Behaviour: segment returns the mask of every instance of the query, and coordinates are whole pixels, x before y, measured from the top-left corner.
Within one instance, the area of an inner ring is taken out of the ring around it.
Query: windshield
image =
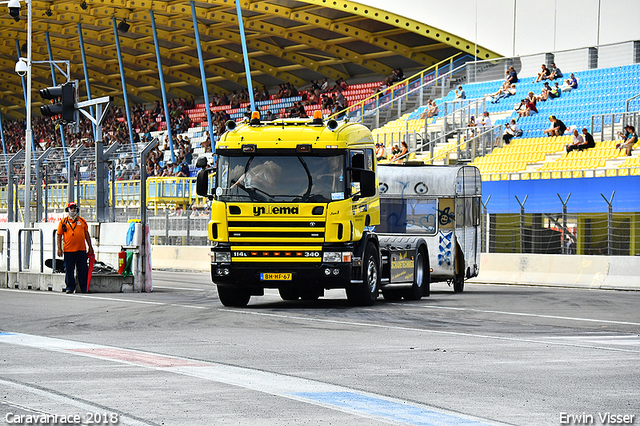
[[[306,156],[262,156],[240,157],[220,156],[218,160],[218,175],[220,179],[216,193],[219,201],[320,202],[327,202],[344,199],[344,155],[326,157]]]

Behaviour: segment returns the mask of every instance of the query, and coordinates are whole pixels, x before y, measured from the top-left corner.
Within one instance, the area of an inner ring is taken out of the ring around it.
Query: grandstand
[[[529,233],[554,231],[553,250],[567,251],[556,239],[577,241],[584,214],[602,214],[615,206],[616,237],[601,238],[603,233],[613,232],[600,226],[575,250],[580,253],[604,251],[602,244],[612,239],[624,241],[616,249],[620,253],[635,253],[640,244],[635,242],[636,234],[627,230],[635,227],[638,197],[632,190],[640,173],[640,157],[635,150],[630,158],[615,147],[617,133],[625,123],[638,124],[638,95],[640,91],[640,64],[619,65],[598,69],[571,68],[564,66],[565,76],[573,71],[579,82],[577,89],[562,93],[562,97],[538,103],[538,114],[518,118],[513,106],[528,92],[540,93],[543,84],[533,82],[534,73],[520,72],[516,95],[493,103],[487,95],[495,92],[503,80],[496,77],[504,64],[517,62],[522,58],[512,58],[492,63],[486,78],[470,55],[457,55],[417,73],[392,87],[384,88],[382,80],[351,83],[344,92],[348,105],[346,119],[363,122],[372,128],[375,140],[384,144],[389,154],[392,145],[404,140],[409,143],[410,152],[400,160],[433,164],[462,162],[479,167],[485,186],[487,221],[493,221],[496,239],[500,234],[499,223],[514,214],[525,214]],[[208,128],[206,104],[200,103],[182,112],[191,126],[173,136],[177,139],[189,140],[193,153],[187,177],[149,177],[148,184],[149,203],[157,213],[159,207],[165,211],[207,206],[193,194],[193,179],[197,157],[204,156],[213,162],[214,154],[206,145]],[[73,150],[56,148],[44,162],[49,180],[45,193],[50,211],[59,211],[64,205],[72,178],[67,162]],[[138,182],[127,180],[136,174],[131,148],[117,150],[113,159],[126,172],[118,175],[111,203],[117,209],[138,209]],[[549,126],[548,115],[555,115],[572,129],[585,127],[595,135],[596,148],[566,153],[565,148],[572,136],[544,137],[543,130]],[[96,190],[91,148],[77,158],[76,197],[91,209]],[[162,143],[168,131],[162,114],[153,118],[148,110],[140,112],[139,119],[134,123],[140,143],[131,147],[139,150],[149,138],[156,138]],[[307,105],[303,95],[280,99],[273,95],[255,104],[262,114],[272,113],[276,117],[286,117],[295,103],[302,103],[308,117],[321,105]],[[0,206],[6,209],[10,218],[19,217],[22,193],[19,186],[12,194],[6,186],[0,193]],[[244,102],[236,107],[209,104],[215,119],[244,120],[249,103]],[[515,117],[524,135],[512,139],[509,145],[502,145],[503,124]],[[482,115],[485,110],[490,113],[492,126],[467,128],[468,117]],[[522,250],[509,236],[513,244],[484,243],[487,250]],[[570,221],[574,226],[561,225],[558,212],[573,205]],[[436,117],[425,118],[426,102],[433,99],[440,110]],[[459,102],[450,88],[464,85],[468,99]],[[163,151],[158,163],[164,168],[175,156],[169,149]],[[522,234],[521,220],[512,220],[508,226],[512,233]],[[21,175],[19,161],[23,158],[17,153],[10,164],[17,165],[15,177]],[[156,130],[148,131],[145,120],[154,121]],[[321,109],[325,118],[333,113],[328,109]],[[126,122],[121,112],[115,124]],[[225,121],[216,121],[215,127],[220,128]],[[9,160],[0,170],[9,170]],[[108,135],[115,137],[113,129]]]

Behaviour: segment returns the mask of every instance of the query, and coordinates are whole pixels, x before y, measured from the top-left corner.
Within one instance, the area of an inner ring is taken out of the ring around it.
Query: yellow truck
[[[374,231],[380,224],[381,209],[374,142],[371,132],[361,124],[324,120],[319,115],[311,119],[283,119],[263,122],[255,112],[251,119],[239,124],[231,121],[216,146],[217,162],[215,168],[207,168],[206,158],[199,159],[196,192],[211,199],[211,219],[208,225],[208,235],[211,242],[211,277],[217,286],[220,302],[226,306],[246,306],[252,296],[263,295],[265,287],[277,289],[283,300],[312,300],[322,296],[325,289],[344,288],[350,304],[358,306],[373,306],[380,292],[389,300],[416,300],[429,295],[431,275],[427,238],[423,235],[379,234]],[[210,174],[215,171],[215,179],[210,179]]]

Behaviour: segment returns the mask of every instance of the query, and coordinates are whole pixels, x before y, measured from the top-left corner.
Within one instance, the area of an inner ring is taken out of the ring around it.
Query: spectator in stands
[[[392,155],[389,159],[390,161],[394,160],[398,156],[401,151],[399,146],[398,144],[394,144],[392,147],[391,151]]]
[[[573,73],[571,73],[570,76],[570,81],[569,85],[571,88],[572,89],[577,89],[578,87],[578,83],[577,79]]]
[[[635,127],[631,125],[627,125],[625,130],[628,130],[629,134],[626,140],[616,145],[616,149],[624,149],[627,156],[631,156],[631,153],[634,145],[638,140],[638,135],[636,134]]]
[[[265,118],[265,121],[272,121],[276,118],[275,117],[272,111],[268,110],[267,111]]]
[[[548,78],[549,80],[560,79],[560,81],[563,77],[563,74],[559,68],[558,68],[554,62],[552,62],[550,68],[550,73]]]
[[[512,84],[507,87],[508,88],[503,89],[503,88],[499,89],[496,93],[489,95],[494,99],[490,102],[492,103],[498,103],[500,99],[515,95],[516,93],[516,85]]]
[[[580,147],[585,144],[585,141],[581,134],[579,133],[577,129],[574,129],[573,134],[573,138],[572,143],[565,145],[565,149],[567,153],[568,153],[574,150],[581,150]]]
[[[561,96],[562,92],[562,91],[559,86],[559,83],[555,81],[554,85],[549,92],[549,98],[554,99],[554,98],[558,98]]]
[[[393,70],[392,75],[392,82],[395,83],[399,82],[405,79],[405,76],[403,70],[400,68],[396,68],[398,69]]]
[[[307,105],[317,105],[319,102],[319,98],[315,91],[309,90],[307,96],[306,106]]]
[[[579,149],[581,150],[588,149],[596,147],[595,146],[595,141],[592,135],[588,132],[587,128],[582,128],[583,138],[585,142],[584,146]]]
[[[488,111],[484,111],[483,116],[483,117],[481,120],[481,126],[486,127],[491,127],[492,123],[490,116]]]
[[[509,85],[514,84],[518,82],[518,78],[517,73],[514,67],[510,66],[508,70],[508,77],[506,81],[507,85]]]
[[[523,133],[522,132],[518,127],[515,119],[511,119],[511,122],[505,124],[505,131],[502,137],[503,140],[506,145],[510,144],[511,139],[515,137],[519,136]]]
[[[380,143],[376,143],[376,155],[377,161],[381,161],[385,159],[386,159],[386,150],[384,144]]]
[[[533,82],[536,83],[546,79],[549,79],[551,72],[544,63],[541,66],[541,70],[537,75]]]
[[[193,96],[191,95],[188,101],[185,102],[184,109],[186,110],[190,110],[195,108],[195,100]]]
[[[527,98],[524,99],[523,102],[525,104],[524,108],[521,108],[518,112],[519,117],[523,117],[538,113],[537,107],[536,105],[537,101],[534,94],[531,90],[528,94]]]
[[[402,142],[401,140],[401,148],[398,149],[396,154],[393,155],[390,159],[391,162],[397,161],[398,162],[402,160],[406,160],[405,156],[408,152],[408,147],[407,143],[403,140]],[[396,148],[399,146],[395,145],[394,147]]]
[[[562,136],[566,130],[566,125],[562,121],[558,119],[553,115],[548,118],[551,123],[550,127],[543,132],[548,136]]]
[[[327,77],[324,77],[321,85],[320,88],[321,93],[323,93],[329,90],[329,85]]]
[[[551,88],[548,82],[545,82],[541,91],[540,95],[536,96],[537,101],[545,101],[548,99]]]
[[[434,100],[430,100],[429,102],[427,114],[427,118],[436,117],[439,113],[439,108],[435,101]]]
[[[560,88],[561,91],[564,92],[568,92],[572,90],[571,83],[570,79],[566,79]]]
[[[211,139],[208,131],[205,132],[206,137],[204,141],[202,143],[201,141],[200,147],[204,148],[205,150],[205,152],[212,152],[211,141]]]
[[[328,91],[336,91],[339,89],[345,90],[348,86],[344,79],[341,77],[340,77],[335,81],[335,85]]]
[[[455,91],[455,99],[457,100],[466,99],[466,93],[463,88],[462,85],[459,85],[457,89]]]
[[[347,102],[342,89],[337,90],[338,94],[336,98],[336,102],[339,110],[346,108],[347,104]]]
[[[625,125],[623,129],[624,129],[624,133],[620,132],[618,132],[618,134],[622,139],[624,143],[627,139],[630,133],[628,129],[628,125]],[[618,148],[618,146],[615,147]]]

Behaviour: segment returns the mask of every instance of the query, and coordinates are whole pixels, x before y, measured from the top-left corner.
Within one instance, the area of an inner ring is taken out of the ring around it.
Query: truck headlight
[[[231,253],[229,252],[214,252],[215,256],[215,262],[223,262],[227,263],[231,262]]]
[[[352,256],[352,252],[323,252],[323,262],[335,263],[342,262],[351,262]]]

